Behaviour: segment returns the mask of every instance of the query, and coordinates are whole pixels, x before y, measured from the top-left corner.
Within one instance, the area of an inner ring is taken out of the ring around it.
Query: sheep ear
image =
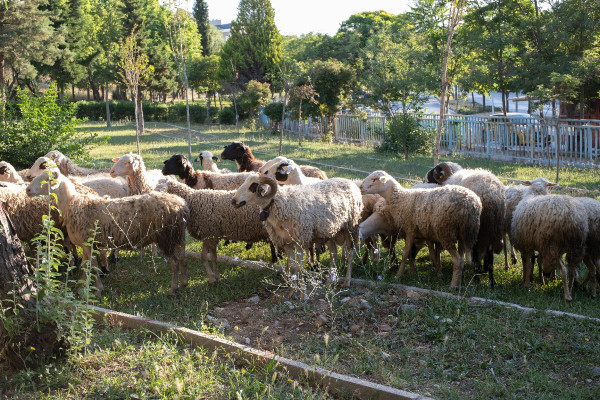
[[[0,175],[1,175],[5,174],[7,170],[7,166],[1,166],[0,169]]]
[[[255,182],[251,184],[249,188],[250,192],[255,193],[257,192],[259,185],[257,182]]]
[[[214,156],[212,157],[213,161],[218,162],[219,161],[218,157]]]
[[[528,186],[532,184],[531,181],[525,180],[520,182],[525,185],[529,185]]]
[[[553,183],[549,182],[545,184],[547,185],[545,186],[550,187],[557,186],[557,183]]]
[[[385,176],[381,176],[379,179],[380,182],[382,183],[386,183],[387,181],[387,177]]]
[[[134,171],[138,170],[140,166],[140,163],[138,159],[134,159],[132,163],[132,167]]]
[[[263,186],[259,186],[257,190],[257,197],[262,198],[266,195],[268,191],[268,187]]]
[[[121,158],[118,157],[116,157],[111,160],[114,162],[120,161],[118,160]]]

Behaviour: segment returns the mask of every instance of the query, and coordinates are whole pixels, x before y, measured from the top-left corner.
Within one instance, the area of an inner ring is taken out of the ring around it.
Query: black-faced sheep
[[[426,176],[425,182],[428,183],[438,184],[442,184],[454,173],[462,169],[462,168],[459,164],[452,162],[442,162],[437,165],[428,172]]]
[[[489,171],[481,169],[462,169],[455,163],[443,162],[434,168],[433,176],[438,183],[445,185],[456,185],[465,187],[473,191],[480,198],[483,207],[481,215],[480,225],[473,260],[476,265],[475,272],[481,271],[481,263],[483,260],[483,270],[488,272],[490,285],[495,286],[493,267],[493,254],[501,252],[503,248],[504,226],[505,188],[501,181]]]
[[[249,147],[242,142],[234,141],[230,145],[226,146],[221,154],[222,159],[235,161],[238,168],[238,172],[258,172],[261,167],[265,164],[265,161],[256,159]],[[311,166],[300,166],[301,169],[305,176],[318,178],[326,181],[327,177],[326,173],[318,168]]]
[[[298,278],[300,273],[304,250],[313,244],[327,242],[332,254],[336,254],[330,246],[335,243],[342,245],[348,256],[348,269],[343,285],[350,286],[352,263],[359,219],[363,207],[361,194],[357,186],[350,180],[339,178],[330,179],[306,186],[294,185],[280,187],[273,178],[252,174],[233,196],[232,203],[237,207],[248,205],[253,207],[258,206],[261,218],[272,242],[279,248],[284,248],[288,257],[288,272],[293,262]]]
[[[202,171],[194,170],[192,165],[184,155],[176,154],[165,161],[162,170],[162,175],[176,175],[192,188],[197,189],[235,190],[241,186],[250,173],[235,173],[225,174],[206,171]]]
[[[185,225],[189,215],[189,210],[183,199],[169,194],[157,192],[117,199],[78,194],[72,182],[58,171],[49,171],[36,177],[27,188],[27,195],[32,196],[52,193],[56,193],[56,206],[61,211],[68,234],[72,243],[83,248],[83,260],[91,260],[91,250],[87,242],[97,223],[99,231],[95,238],[99,249],[118,248],[131,249],[135,247],[156,243],[168,260],[172,271],[170,294],[174,294],[178,288],[179,274],[181,272],[181,286],[187,286],[187,270],[185,258]],[[96,286],[100,292],[103,288],[102,281],[97,277]]]
[[[203,241],[202,251],[201,255],[206,269],[209,282],[213,283],[219,280],[219,272],[217,264],[217,245],[220,240],[224,239],[234,242],[242,242],[253,243],[261,241],[267,241],[269,237],[259,218],[258,214],[236,209],[231,206],[231,199],[234,193],[233,191],[227,191],[203,189],[195,190],[184,184],[173,181],[164,181],[159,185],[161,189],[184,199],[190,209],[190,217],[187,223],[187,230],[193,238]]]
[[[582,261],[585,253],[585,246],[589,228],[588,217],[585,207],[575,199],[569,196],[561,195],[549,195],[529,196],[526,191],[523,199],[518,205],[513,213],[510,238],[514,247],[521,252],[523,267],[523,281],[526,288],[530,287],[531,277],[533,268],[532,257],[537,250],[542,258],[544,271],[549,272],[558,269],[563,280],[564,298],[569,305],[572,301],[571,290],[578,264]],[[565,252],[568,265],[568,273],[562,261],[562,256]]]
[[[402,275],[407,258],[415,241],[419,239],[439,243],[442,249],[447,250],[452,256],[454,267],[451,288],[460,288],[464,263],[464,254],[467,253],[467,261],[476,241],[482,207],[479,197],[469,189],[453,185],[430,189],[405,189],[393,178],[384,171],[375,171],[364,180],[361,186],[362,193],[374,193],[379,194],[383,197],[390,208],[394,226],[404,232],[406,238],[403,256],[398,275]]]

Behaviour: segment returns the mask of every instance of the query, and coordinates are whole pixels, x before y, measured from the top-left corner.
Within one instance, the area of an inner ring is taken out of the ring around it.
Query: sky
[[[282,35],[299,35],[311,32],[334,35],[342,22],[348,19],[351,15],[366,11],[374,11],[383,10],[393,14],[397,14],[408,11],[412,0],[270,0],[275,12],[275,22]],[[223,24],[228,23],[236,18],[239,0],[205,0],[208,5],[210,20],[220,19]],[[193,4],[194,0],[188,0]]]

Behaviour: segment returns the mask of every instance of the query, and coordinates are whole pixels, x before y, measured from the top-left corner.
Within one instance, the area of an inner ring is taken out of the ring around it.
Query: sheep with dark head
[[[242,142],[234,141],[230,145],[226,146],[221,154],[222,159],[235,161],[238,168],[238,172],[258,172],[259,170],[266,162],[255,158],[249,147]],[[328,179],[324,171],[312,166],[301,166],[300,168],[305,176],[318,178],[322,180]]]
[[[208,171],[202,171],[194,170],[193,166],[183,154],[176,154],[165,160],[162,170],[162,175],[176,175],[192,188],[197,189],[233,190],[241,186],[250,173],[246,172],[242,173],[235,173],[225,174]]]

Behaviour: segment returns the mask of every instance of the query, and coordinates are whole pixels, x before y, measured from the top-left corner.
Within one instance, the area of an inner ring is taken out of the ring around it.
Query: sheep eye
[[[40,169],[45,169],[47,168],[47,164],[48,163],[44,162],[40,164]]]

